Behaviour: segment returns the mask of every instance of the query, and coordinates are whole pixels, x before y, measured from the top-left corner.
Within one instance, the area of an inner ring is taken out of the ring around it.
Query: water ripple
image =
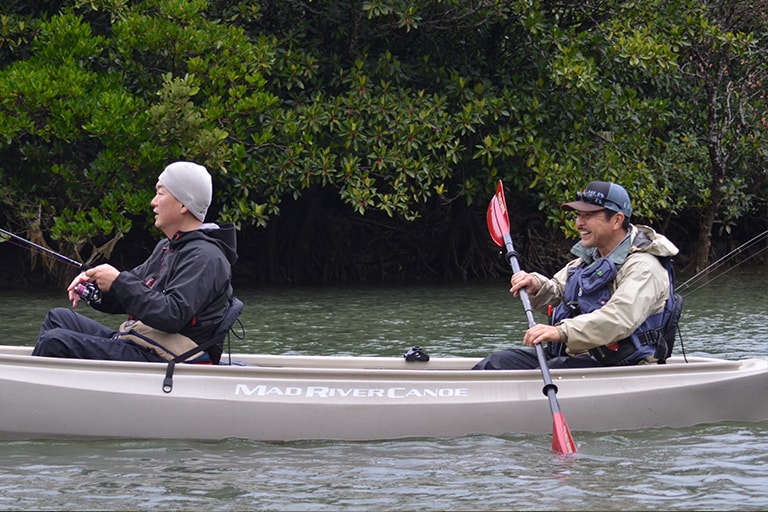
[[[658,429],[600,434],[573,432],[580,452],[566,458],[550,454],[550,436],[514,435],[351,443],[333,442],[269,443],[230,441],[207,443],[176,441],[46,441],[0,442],[0,510],[52,510],[75,509],[124,510],[273,510],[298,511],[367,510],[768,510],[768,423],[707,425],[684,429]],[[434,356],[479,356],[502,347],[518,345],[526,324],[519,302],[508,294],[504,283],[417,288],[277,290],[242,290],[247,340],[233,349],[283,353],[374,355],[398,355],[418,343]],[[682,330],[688,355],[720,355],[737,358],[768,355],[768,313],[763,303],[768,274],[756,270],[730,274],[727,281],[688,296]],[[63,296],[52,297],[0,295],[0,316],[16,320],[3,334],[5,343],[31,344],[45,308],[63,303]]]

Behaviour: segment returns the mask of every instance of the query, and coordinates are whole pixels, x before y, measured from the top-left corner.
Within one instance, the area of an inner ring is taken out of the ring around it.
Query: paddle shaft
[[[33,249],[45,254],[49,255],[66,264],[76,267],[81,270],[86,270],[90,267],[83,263],[80,263],[74,260],[52,250],[43,246],[37,244],[19,236],[0,228],[0,238],[4,238],[15,241],[23,245],[20,246],[30,249]]]
[[[577,449],[576,445],[564,416],[560,410],[556,395],[558,389],[552,382],[543,349],[540,344],[535,344],[534,348],[544,382],[543,393],[548,398],[553,419],[552,451],[556,453],[563,454],[576,453]],[[492,238],[497,245],[506,249],[506,255],[509,264],[515,273],[520,272],[520,267],[515,249],[512,240],[509,220],[501,180],[498,180],[497,190],[490,203],[486,215],[489,232]],[[527,290],[521,289],[519,295],[521,297],[530,330],[536,324]]]
[[[548,397],[552,413],[554,414],[560,411],[559,405],[556,397],[557,387],[552,381],[541,344],[534,344],[535,349],[544,382],[543,393]],[[510,233],[503,233],[503,239],[505,246],[507,259],[514,273],[518,273],[521,269]],[[534,320],[533,311],[527,291],[524,288],[519,291],[519,295],[523,304],[528,323],[530,329],[538,323]]]

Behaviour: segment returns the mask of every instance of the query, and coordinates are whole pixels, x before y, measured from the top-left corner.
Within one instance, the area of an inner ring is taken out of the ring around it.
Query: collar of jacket
[[[629,255],[631,247],[631,234],[632,230],[628,230],[627,234],[621,242],[605,257],[613,262],[617,268],[621,266]],[[570,252],[582,260],[587,267],[591,265],[600,258],[597,248],[585,248],[580,240],[572,247]]]

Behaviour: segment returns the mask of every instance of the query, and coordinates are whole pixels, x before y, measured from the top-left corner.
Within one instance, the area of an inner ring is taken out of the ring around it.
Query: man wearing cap
[[[98,287],[98,298],[88,301],[91,306],[102,312],[129,315],[129,326],[138,328],[137,321],[149,331],[173,342],[192,343],[192,348],[209,340],[224,316],[233,293],[231,285],[231,267],[237,260],[235,230],[233,225],[203,224],[212,198],[212,179],[205,167],[191,162],[176,162],[167,166],[158,177],[155,195],[151,202],[155,225],[166,236],[156,246],[146,261],[130,271],[120,271],[108,264],[103,264],[80,273],[66,289],[73,308],[78,305],[83,286],[93,283]],[[54,308],[46,314],[33,355],[55,357],[163,362],[169,359],[168,354],[154,348],[149,342],[142,345],[122,336],[122,330],[107,327],[67,308]],[[218,363],[222,350],[221,346],[214,345],[196,356],[199,361]],[[151,342],[154,334],[148,334]]]
[[[493,353],[476,364],[474,369],[533,369],[539,367],[534,345],[542,343],[548,344],[544,352],[549,368],[578,368],[600,366],[618,366],[657,362],[656,344],[659,340],[658,334],[670,316],[669,310],[674,301],[669,272],[661,262],[677,254],[678,250],[671,241],[648,226],[630,224],[632,209],[629,193],[620,185],[603,181],[593,181],[577,195],[577,200],[560,205],[562,209],[577,212],[576,224],[581,240],[572,247],[571,252],[576,257],[550,279],[538,273],[517,272],[512,276],[510,292],[517,296],[522,288],[526,290],[535,309],[546,312],[550,306],[554,308],[550,324],[537,324],[526,331],[522,342],[530,348],[512,348]]]

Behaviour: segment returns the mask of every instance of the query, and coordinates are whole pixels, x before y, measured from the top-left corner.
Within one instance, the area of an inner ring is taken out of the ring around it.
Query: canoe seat
[[[212,354],[210,350],[208,350],[214,365],[219,363],[223,350],[223,343],[225,339],[234,326],[240,315],[244,306],[243,302],[235,297],[231,297],[228,307],[222,320],[210,340],[200,346],[206,346],[214,349]]]
[[[177,362],[185,361],[190,356],[202,350],[207,351],[213,364],[219,364],[220,359],[223,351],[223,343],[225,338],[233,327],[243,309],[244,305],[238,298],[232,297],[230,300],[222,320],[217,327],[211,338],[203,343],[200,343],[197,347],[177,356],[172,360],[168,362],[165,378],[163,382],[163,392],[168,393],[172,392],[173,382],[172,384],[174,368]]]

